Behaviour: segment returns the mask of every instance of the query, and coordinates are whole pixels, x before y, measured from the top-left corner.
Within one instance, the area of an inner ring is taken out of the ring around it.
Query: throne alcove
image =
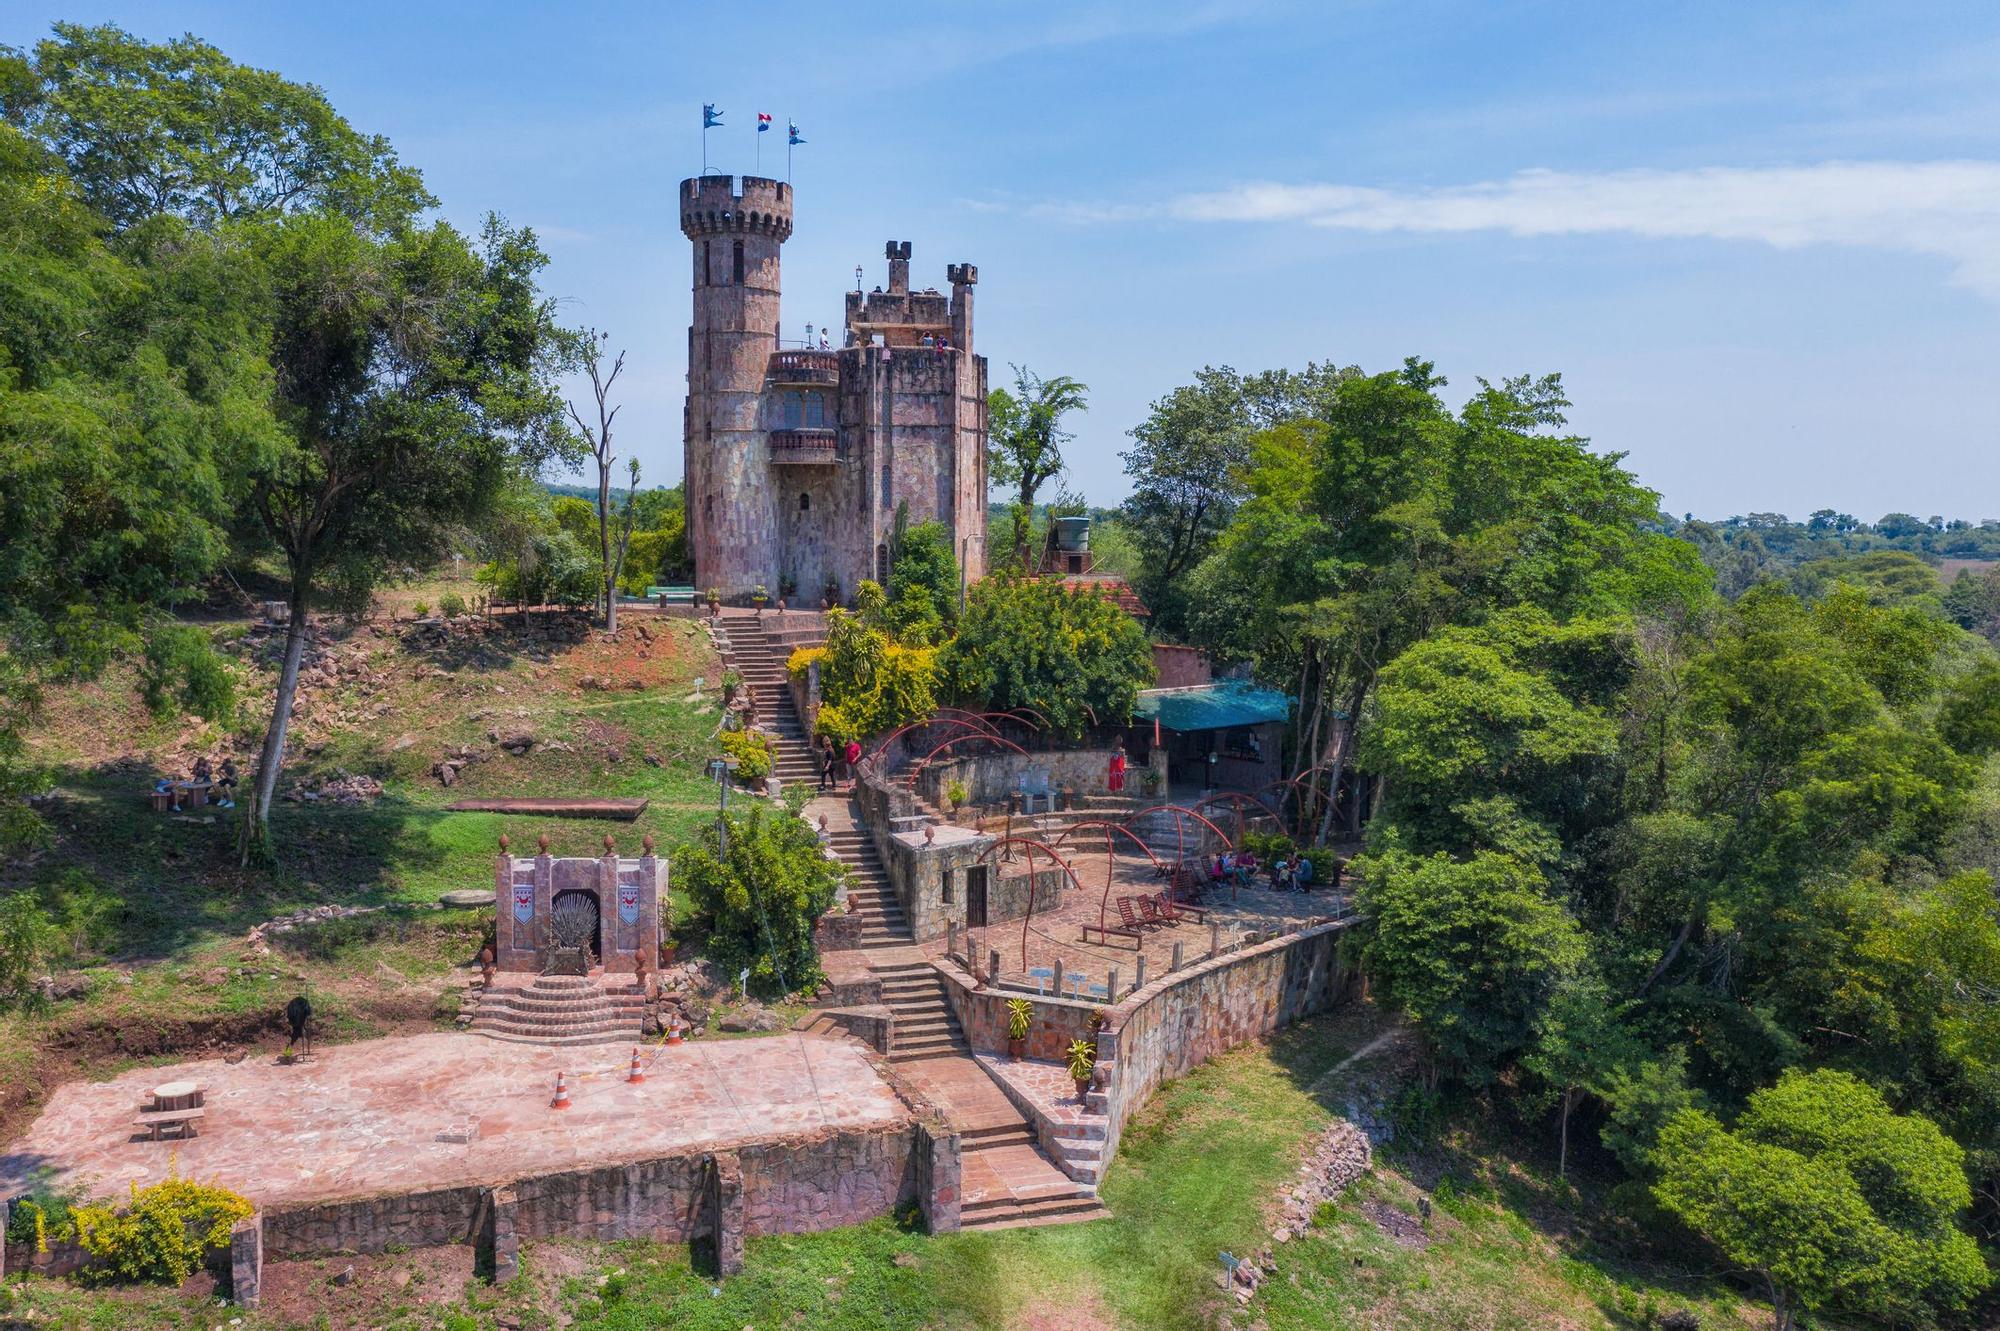
[[[644,855],[634,858],[618,857],[607,836],[606,854],[599,858],[550,856],[544,837],[540,855],[513,857],[503,844],[496,866],[496,909],[495,966],[504,973],[588,974],[597,971],[630,974],[642,956],[649,968],[658,964],[660,914],[668,899],[668,861],[653,854],[649,837]]]

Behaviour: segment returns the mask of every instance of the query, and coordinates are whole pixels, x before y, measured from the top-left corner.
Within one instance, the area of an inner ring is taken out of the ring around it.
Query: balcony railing
[[[837,436],[833,429],[791,429],[772,431],[769,435],[770,458],[773,463],[797,465],[826,465],[836,462]]]
[[[773,383],[834,385],[838,384],[838,353],[831,351],[807,350],[781,350],[771,353],[767,366],[767,380]]]

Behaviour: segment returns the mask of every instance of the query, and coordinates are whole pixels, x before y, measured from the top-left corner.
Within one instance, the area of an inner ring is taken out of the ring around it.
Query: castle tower
[[[776,596],[778,542],[766,437],[760,426],[760,407],[770,355],[777,347],[780,292],[780,248],[793,230],[791,187],[786,183],[758,177],[703,176],[680,183],[681,229],[693,245],[693,297],[688,349],[688,386],[684,424],[687,531],[697,589],[719,588],[725,596],[742,597],[764,584]]]

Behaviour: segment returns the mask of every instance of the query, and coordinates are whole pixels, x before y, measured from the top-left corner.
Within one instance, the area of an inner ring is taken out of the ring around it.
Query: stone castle
[[[910,289],[910,243],[889,242],[887,287],[846,293],[844,333],[836,350],[780,348],[780,249],[794,228],[791,185],[755,176],[706,175],[680,183],[681,228],[694,247],[684,431],[687,525],[695,588],[742,602],[759,588],[803,606],[851,598],[862,578],[887,579],[891,535],[900,507],[912,524],[933,519],[945,524],[968,582],[985,573],[987,362],[973,352],[972,305],[978,269],[964,262],[947,266],[948,292]]]

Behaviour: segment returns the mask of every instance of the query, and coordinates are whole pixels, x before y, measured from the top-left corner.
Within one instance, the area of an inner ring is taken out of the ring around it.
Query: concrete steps
[[[643,1021],[645,1001],[635,989],[606,988],[590,977],[543,975],[524,986],[499,986],[481,992],[469,1027],[474,1033],[512,1042],[558,1045],[572,1045],[637,1041]]]

